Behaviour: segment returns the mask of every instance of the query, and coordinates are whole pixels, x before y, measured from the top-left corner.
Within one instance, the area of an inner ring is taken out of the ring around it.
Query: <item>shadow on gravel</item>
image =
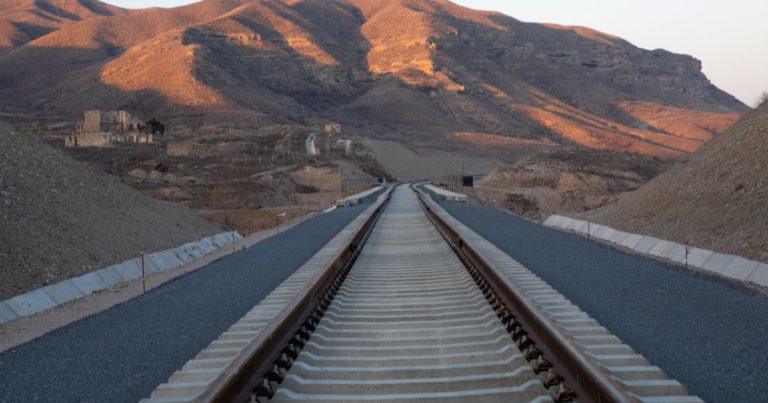
[[[768,298],[741,285],[636,255],[628,254],[582,237],[547,228],[487,207],[446,202],[439,202],[447,211],[542,278],[651,362],[685,385],[691,393],[711,402],[745,402],[768,401]]]

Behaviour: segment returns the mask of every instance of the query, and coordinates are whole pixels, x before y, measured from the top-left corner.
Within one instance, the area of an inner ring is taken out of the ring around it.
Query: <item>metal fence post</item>
[[[141,292],[145,293],[146,291],[145,271],[145,255],[143,251],[141,253],[141,262],[142,282],[142,287],[143,291]]]

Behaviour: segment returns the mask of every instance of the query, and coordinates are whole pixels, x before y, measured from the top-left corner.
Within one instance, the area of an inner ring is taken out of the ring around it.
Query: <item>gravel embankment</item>
[[[201,218],[193,211],[180,204],[156,200],[123,184],[119,180],[83,163],[73,160],[53,148],[36,142],[0,122],[0,237],[0,301],[42,286],[87,273],[139,255],[142,251],[151,252],[167,249],[223,231],[220,227]]]
[[[313,255],[368,205],[358,205],[323,214],[280,234],[265,240],[246,250],[219,260],[199,270],[173,280],[134,299],[49,333],[44,336],[0,354],[0,401],[5,403],[22,402],[136,402],[149,395],[151,391],[241,317]]]
[[[447,211],[539,276],[645,357],[685,385],[691,393],[711,402],[748,402],[765,401],[768,391],[768,297],[739,285],[639,256],[628,254],[578,236],[550,229],[483,206],[440,202]]]
[[[723,253],[743,256],[753,260],[768,261],[768,101],[750,113],[722,134],[688,157],[635,191],[624,195],[619,201],[580,215],[585,219],[626,231],[689,244]]]

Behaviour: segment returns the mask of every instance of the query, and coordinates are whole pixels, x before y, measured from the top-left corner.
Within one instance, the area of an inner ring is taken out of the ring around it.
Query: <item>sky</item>
[[[523,21],[555,23],[565,25],[581,25],[621,37],[642,48],[649,49],[661,48],[677,53],[689,54],[702,61],[704,73],[715,85],[735,96],[748,105],[753,106],[760,95],[768,90],[768,0],[758,0],[548,0],[526,1],[503,0],[452,0],[468,8],[498,11]],[[195,2],[187,0],[107,0],[106,2],[127,8],[172,7]]]

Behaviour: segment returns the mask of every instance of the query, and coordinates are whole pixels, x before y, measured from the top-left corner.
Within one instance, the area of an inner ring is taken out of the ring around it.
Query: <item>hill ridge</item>
[[[72,118],[85,109],[135,109],[146,114],[159,110],[179,120],[203,113],[214,119],[241,119],[249,114],[276,122],[301,122],[307,110],[312,117],[339,121],[347,125],[419,135],[429,142],[452,138],[456,133],[471,132],[524,139],[553,141],[562,145],[647,154],[671,159],[689,153],[736,121],[749,108],[715,86],[702,74],[699,60],[661,50],[645,51],[622,39],[587,28],[521,22],[504,14],[471,10],[446,1],[278,0],[208,0],[177,8],[127,11],[67,24],[35,39],[0,51],[0,108]],[[0,16],[0,24],[13,23],[5,10]],[[652,118],[659,114],[668,116],[662,123]]]

